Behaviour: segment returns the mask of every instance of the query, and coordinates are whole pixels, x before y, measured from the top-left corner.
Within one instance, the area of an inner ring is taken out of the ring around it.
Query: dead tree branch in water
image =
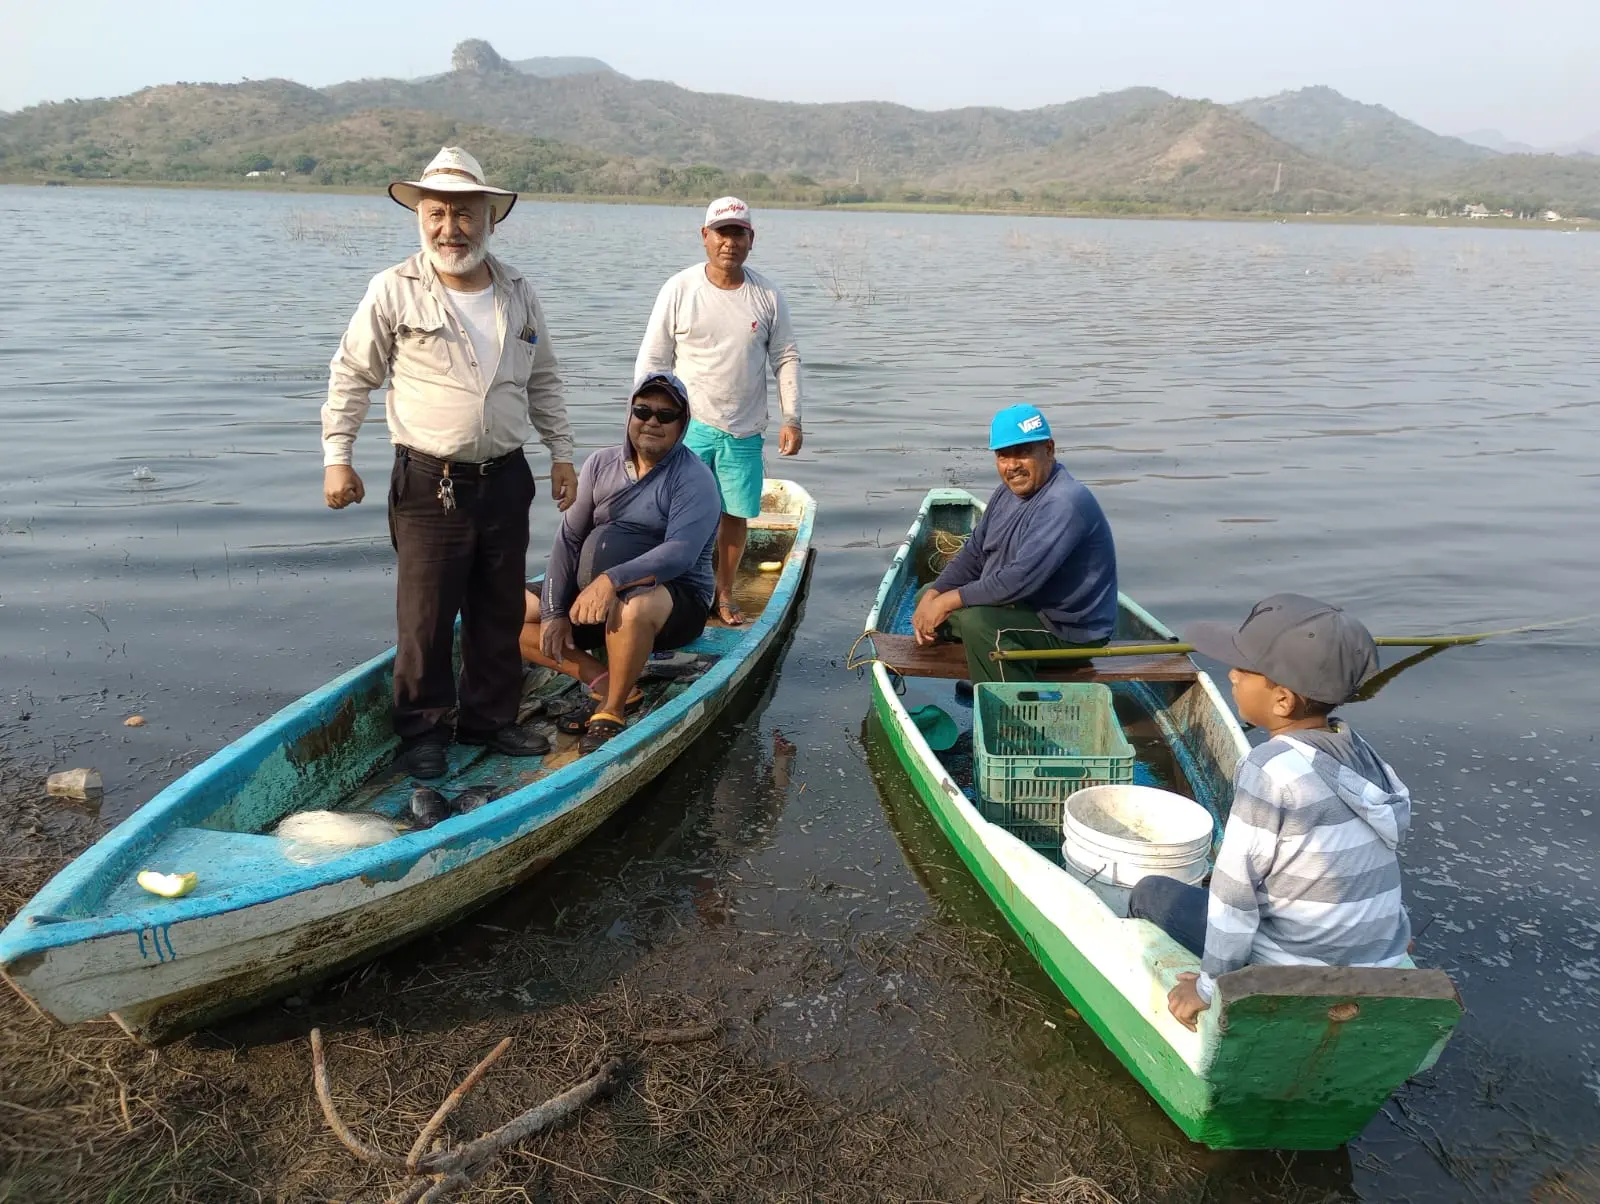
[[[489,1069],[512,1044],[512,1037],[506,1037],[493,1049],[445,1099],[421,1131],[406,1160],[407,1170],[416,1174],[421,1160],[428,1150],[430,1142],[450,1113],[480,1082]]]

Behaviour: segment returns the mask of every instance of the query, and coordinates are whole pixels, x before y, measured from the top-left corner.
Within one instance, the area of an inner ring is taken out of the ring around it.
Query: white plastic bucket
[[[1098,884],[1130,888],[1147,875],[1159,874],[1197,885],[1206,874],[1213,833],[1213,819],[1206,809],[1188,798],[1160,789],[1134,785],[1101,785],[1080,790],[1068,797],[1064,809],[1064,856],[1067,863]]]

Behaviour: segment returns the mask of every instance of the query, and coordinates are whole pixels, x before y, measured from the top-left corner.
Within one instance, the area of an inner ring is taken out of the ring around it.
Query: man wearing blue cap
[[[1094,495],[1057,462],[1049,424],[1038,408],[1023,403],[1001,410],[992,420],[990,440],[1002,486],[995,488],[984,514],[964,546],[920,597],[912,622],[918,645],[929,645],[946,636],[962,640],[972,681],[1037,681],[1037,673],[1030,662],[994,662],[988,655],[998,648],[1026,650],[1104,645],[1114,632],[1117,609],[1117,578],[1111,529]]]

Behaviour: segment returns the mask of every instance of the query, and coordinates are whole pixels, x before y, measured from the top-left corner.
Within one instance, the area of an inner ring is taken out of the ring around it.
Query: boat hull
[[[500,847],[437,875],[421,864],[398,883],[346,879],[282,901],[172,927],[162,938],[186,954],[156,967],[153,976],[137,970],[74,980],[71,999],[40,999],[74,1013],[62,1019],[85,1019],[110,1013],[129,1035],[146,1044],[160,1044],[210,1023],[330,977],[457,920],[534,875],[582,841],[684,752],[719,715],[722,708],[704,707],[645,757],[628,765],[626,775],[578,800],[557,818]],[[151,991],[165,992],[152,998],[138,998]]]

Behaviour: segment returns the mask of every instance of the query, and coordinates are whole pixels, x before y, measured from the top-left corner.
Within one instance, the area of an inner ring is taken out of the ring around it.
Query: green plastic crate
[[[1061,843],[1065,799],[1075,791],[1096,785],[1132,783],[1134,776],[1134,752],[1116,719],[1111,689],[1099,683],[978,683],[975,694],[973,739],[975,780],[984,818],[1009,830],[1035,848],[1058,849]]]

